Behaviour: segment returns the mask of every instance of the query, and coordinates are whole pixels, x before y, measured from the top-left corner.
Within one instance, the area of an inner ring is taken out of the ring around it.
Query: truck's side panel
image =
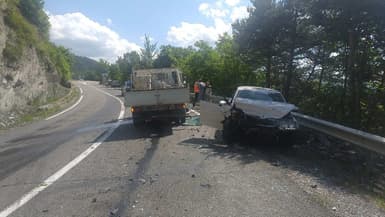
[[[188,88],[175,88],[171,89],[152,90],[144,91],[130,91],[126,93],[125,98],[125,106],[149,106],[154,105],[177,104],[181,104],[185,103],[189,101],[189,92]]]

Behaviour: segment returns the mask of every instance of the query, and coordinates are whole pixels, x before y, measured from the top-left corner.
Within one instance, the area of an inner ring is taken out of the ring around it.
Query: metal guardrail
[[[305,115],[297,113],[293,113],[299,124],[303,126],[323,133],[334,137],[351,143],[362,147],[379,153],[385,156],[385,138],[358,130],[347,127],[337,124],[319,119]]]

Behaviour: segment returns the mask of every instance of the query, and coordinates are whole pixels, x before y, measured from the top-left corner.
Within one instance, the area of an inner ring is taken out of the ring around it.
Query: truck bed
[[[135,90],[130,91],[125,94],[125,106],[147,106],[158,105],[177,104],[181,104],[185,103],[189,101],[189,92],[188,88],[172,88],[170,89],[148,90],[139,90],[135,91]]]

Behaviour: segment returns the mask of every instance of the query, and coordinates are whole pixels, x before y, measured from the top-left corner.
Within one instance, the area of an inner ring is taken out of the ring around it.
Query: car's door
[[[200,101],[200,106],[201,112],[200,114],[201,122],[204,126],[205,125],[219,129],[222,129],[222,121],[224,120],[225,116],[227,116],[230,111],[230,105],[226,104],[225,105],[221,105],[218,103],[213,103],[205,101]]]

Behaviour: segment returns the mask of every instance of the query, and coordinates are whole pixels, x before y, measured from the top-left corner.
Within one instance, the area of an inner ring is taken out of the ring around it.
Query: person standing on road
[[[199,81],[195,81],[194,86],[194,92],[195,96],[193,102],[193,106],[195,106],[199,98],[200,92],[199,83],[200,83]]]
[[[202,81],[200,81],[199,84],[199,100],[203,100],[205,99],[206,83]]]
[[[209,80],[208,82],[207,80],[206,85],[206,90],[205,94],[207,98],[208,102],[209,101],[211,100],[212,92],[212,86]]]

